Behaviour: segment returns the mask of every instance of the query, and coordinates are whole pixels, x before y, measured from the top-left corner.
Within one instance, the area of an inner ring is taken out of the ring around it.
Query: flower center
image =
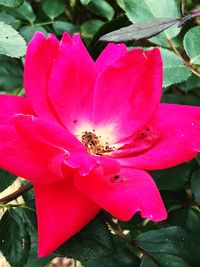
[[[110,147],[107,142],[105,145],[102,145],[100,141],[101,140],[101,136],[97,136],[94,132],[87,131],[83,132],[81,137],[81,141],[87,149],[90,154],[92,154],[101,155],[107,152],[109,152],[113,151],[114,147]]]

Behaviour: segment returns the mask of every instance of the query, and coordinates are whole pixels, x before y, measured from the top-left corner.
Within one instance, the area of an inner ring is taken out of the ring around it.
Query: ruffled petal
[[[72,38],[65,32],[61,41],[58,55],[56,59],[52,70],[52,74],[48,84],[48,93],[52,103],[63,124],[71,131],[78,126],[82,118],[86,118],[86,120],[90,118],[92,103],[94,86],[96,78],[96,72],[94,63],[83,44],[80,38],[77,34]]]
[[[54,61],[57,56],[58,51],[59,47],[59,41],[50,33],[47,39],[44,34],[37,32],[31,41],[28,46],[25,60],[24,77],[24,84],[27,97],[29,102],[36,113],[41,116],[48,119],[57,120],[58,118],[48,98],[47,85],[50,75],[51,77],[52,66]]]
[[[80,193],[74,185],[73,186],[72,179],[74,177],[69,177],[69,179],[60,181],[56,183],[47,185],[41,185],[35,184],[34,187],[37,215],[38,226],[39,242],[38,253],[40,257],[46,256],[55,250],[59,246],[66,241],[84,227],[100,210],[99,206]]]
[[[126,45],[124,44],[119,44],[109,43],[97,59],[95,63],[95,66],[98,73],[99,74],[103,71],[106,66],[114,64],[114,62],[124,56],[127,52]]]
[[[14,127],[10,125],[0,126],[0,167],[18,176],[24,177],[32,182],[43,183],[51,183],[63,179],[62,167],[62,163],[67,155],[67,152],[56,147],[54,147],[39,141],[37,139],[27,140],[20,136]]]
[[[5,95],[0,95],[0,123],[2,124],[9,123],[9,118],[15,114],[34,114],[34,113],[27,100],[27,98],[19,96]]]
[[[67,130],[62,127],[58,124],[51,121],[39,118],[32,116],[19,115],[12,118],[12,122],[20,136],[30,143],[35,140],[40,143],[43,143],[54,149],[60,150],[65,156],[62,161],[60,166],[54,162],[49,166],[53,168],[55,174],[57,165],[57,173],[62,173],[64,168],[63,164],[68,167],[74,169],[78,169],[81,175],[85,175],[97,165],[97,161],[96,157],[89,155],[82,143],[74,136]],[[69,171],[67,168],[67,172]]]
[[[124,166],[135,167],[143,169],[152,170],[169,168],[181,163],[186,162],[190,160],[195,157],[200,150],[200,108],[198,107],[170,104],[161,104],[156,115],[154,120],[152,122],[156,127],[160,133],[160,136],[156,142],[151,148],[147,150],[142,153],[137,154],[132,157],[128,157],[118,158],[118,161]]]
[[[157,108],[160,100],[162,84],[162,62],[159,50],[157,48],[146,52],[140,49],[134,49],[128,52],[111,66],[107,66],[103,71],[97,80],[95,89],[93,115],[92,120],[98,129],[98,126],[112,127],[116,143],[129,136],[142,127],[151,119]]]
[[[150,219],[154,221],[158,221],[166,219],[167,214],[161,198],[157,188],[153,180],[149,174],[144,171],[130,168],[122,168],[119,173],[117,173],[114,175],[102,175],[97,169],[83,179],[84,178],[77,175],[75,179],[75,184],[82,193],[84,194],[114,216],[121,220],[129,220],[136,212],[140,212],[142,217]]]

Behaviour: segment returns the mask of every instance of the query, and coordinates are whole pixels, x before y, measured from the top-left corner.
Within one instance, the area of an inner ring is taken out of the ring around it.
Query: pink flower
[[[0,95],[0,166],[7,170],[25,178],[33,183],[36,201],[39,237],[39,256],[44,256],[50,253],[85,226],[102,208],[121,220],[129,220],[136,212],[140,212],[141,216],[156,221],[164,220],[167,214],[156,186],[148,171],[167,168],[189,160],[196,156],[200,148],[200,108],[168,104],[159,104],[161,95],[162,81],[162,61],[158,48],[144,52],[140,49],[127,50],[124,44],[119,45],[109,44],[95,62],[90,57],[78,35],[71,38],[66,32],[60,43],[52,34],[46,39],[42,33],[37,33],[28,47],[25,63],[25,71],[24,78],[26,93],[26,97]]]

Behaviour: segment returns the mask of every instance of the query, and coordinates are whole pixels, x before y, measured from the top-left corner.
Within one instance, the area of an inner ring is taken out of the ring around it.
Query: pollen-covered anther
[[[81,141],[87,149],[90,154],[103,155],[101,154],[107,153],[113,151],[113,148],[108,145],[109,144],[103,145],[102,145],[100,141],[101,137],[102,136],[97,136],[94,132],[96,131],[90,132],[91,131],[86,131],[82,133]]]

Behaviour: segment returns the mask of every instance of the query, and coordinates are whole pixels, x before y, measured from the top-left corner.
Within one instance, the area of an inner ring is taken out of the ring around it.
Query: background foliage
[[[158,0],[118,0],[114,1],[104,0],[41,0],[30,1],[18,0],[0,0],[0,94],[7,93],[17,95],[23,95],[23,62],[27,44],[36,31],[55,34],[59,39],[65,30],[72,34],[79,32],[94,59],[105,46],[105,41],[126,41],[129,47],[138,47],[149,48],[155,46],[160,46],[164,65],[163,102],[196,105],[200,105],[200,19],[199,0]],[[37,232],[33,192],[26,184],[23,196],[24,204],[9,204],[10,199],[0,199],[0,207],[4,213],[0,221],[0,249],[12,267],[45,267],[54,256],[71,257],[80,260],[85,267],[159,267],[199,267],[200,257],[200,156],[189,162],[166,170],[153,172],[153,176],[161,193],[170,216],[165,222],[155,223],[141,219],[138,214],[128,222],[113,221],[108,214],[102,212],[87,226],[69,241],[47,258],[37,259]],[[16,177],[0,169],[0,191],[4,190],[15,181]]]

